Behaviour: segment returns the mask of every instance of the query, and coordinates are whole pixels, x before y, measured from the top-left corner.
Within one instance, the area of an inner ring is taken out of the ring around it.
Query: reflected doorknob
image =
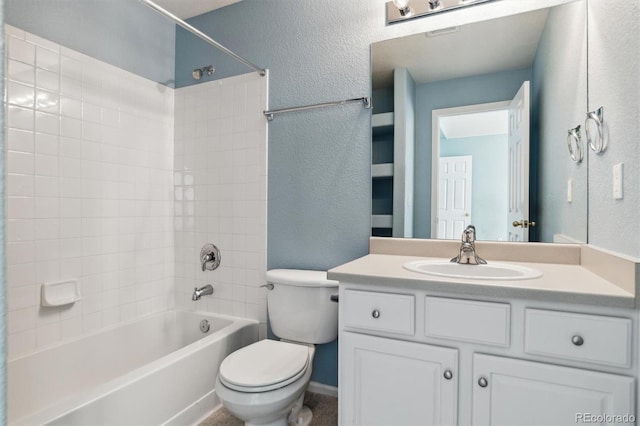
[[[536,222],[535,221],[531,221],[531,222],[525,219],[523,219],[519,221],[513,221],[512,224],[513,227],[521,227],[525,228],[534,227],[536,226]]]

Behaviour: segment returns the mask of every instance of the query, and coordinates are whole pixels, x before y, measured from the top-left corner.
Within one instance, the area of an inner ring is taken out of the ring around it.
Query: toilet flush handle
[[[274,284],[270,283],[268,283],[260,286],[261,288],[264,287],[268,289],[269,290],[273,290],[274,288]]]

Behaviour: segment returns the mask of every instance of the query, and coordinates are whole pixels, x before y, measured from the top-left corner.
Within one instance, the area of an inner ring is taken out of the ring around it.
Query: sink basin
[[[434,276],[479,280],[522,280],[538,278],[542,276],[542,273],[534,269],[506,263],[494,262],[482,265],[459,264],[441,260],[418,260],[405,263],[404,268],[411,271]]]

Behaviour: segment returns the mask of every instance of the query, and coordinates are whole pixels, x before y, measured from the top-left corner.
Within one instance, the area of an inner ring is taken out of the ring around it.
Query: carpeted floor
[[[314,426],[334,426],[338,424],[338,414],[337,399],[338,398],[310,392],[306,392],[304,404],[312,410],[313,416],[311,423]],[[223,407],[217,410],[209,417],[202,422],[199,426],[242,426],[243,422],[233,416]]]

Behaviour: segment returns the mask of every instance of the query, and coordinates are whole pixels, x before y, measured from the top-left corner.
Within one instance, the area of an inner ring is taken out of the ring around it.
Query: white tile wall
[[[183,308],[198,309],[256,319],[261,322],[261,335],[266,335],[266,289],[258,287],[264,283],[266,266],[267,134],[267,122],[261,111],[267,109],[268,78],[252,73],[175,90],[175,187],[174,192],[176,260],[176,305]],[[202,272],[198,257],[202,246],[208,242],[215,244],[221,251],[222,265],[215,271]],[[198,302],[191,302],[192,288],[213,283],[215,290],[214,296],[205,296]]]
[[[174,90],[170,89],[15,28],[6,25],[6,69],[7,239],[8,354],[10,358],[119,322],[173,306],[174,301],[173,162],[173,122]],[[83,300],[71,306],[56,308],[40,308],[40,283],[78,277],[82,285]]]

